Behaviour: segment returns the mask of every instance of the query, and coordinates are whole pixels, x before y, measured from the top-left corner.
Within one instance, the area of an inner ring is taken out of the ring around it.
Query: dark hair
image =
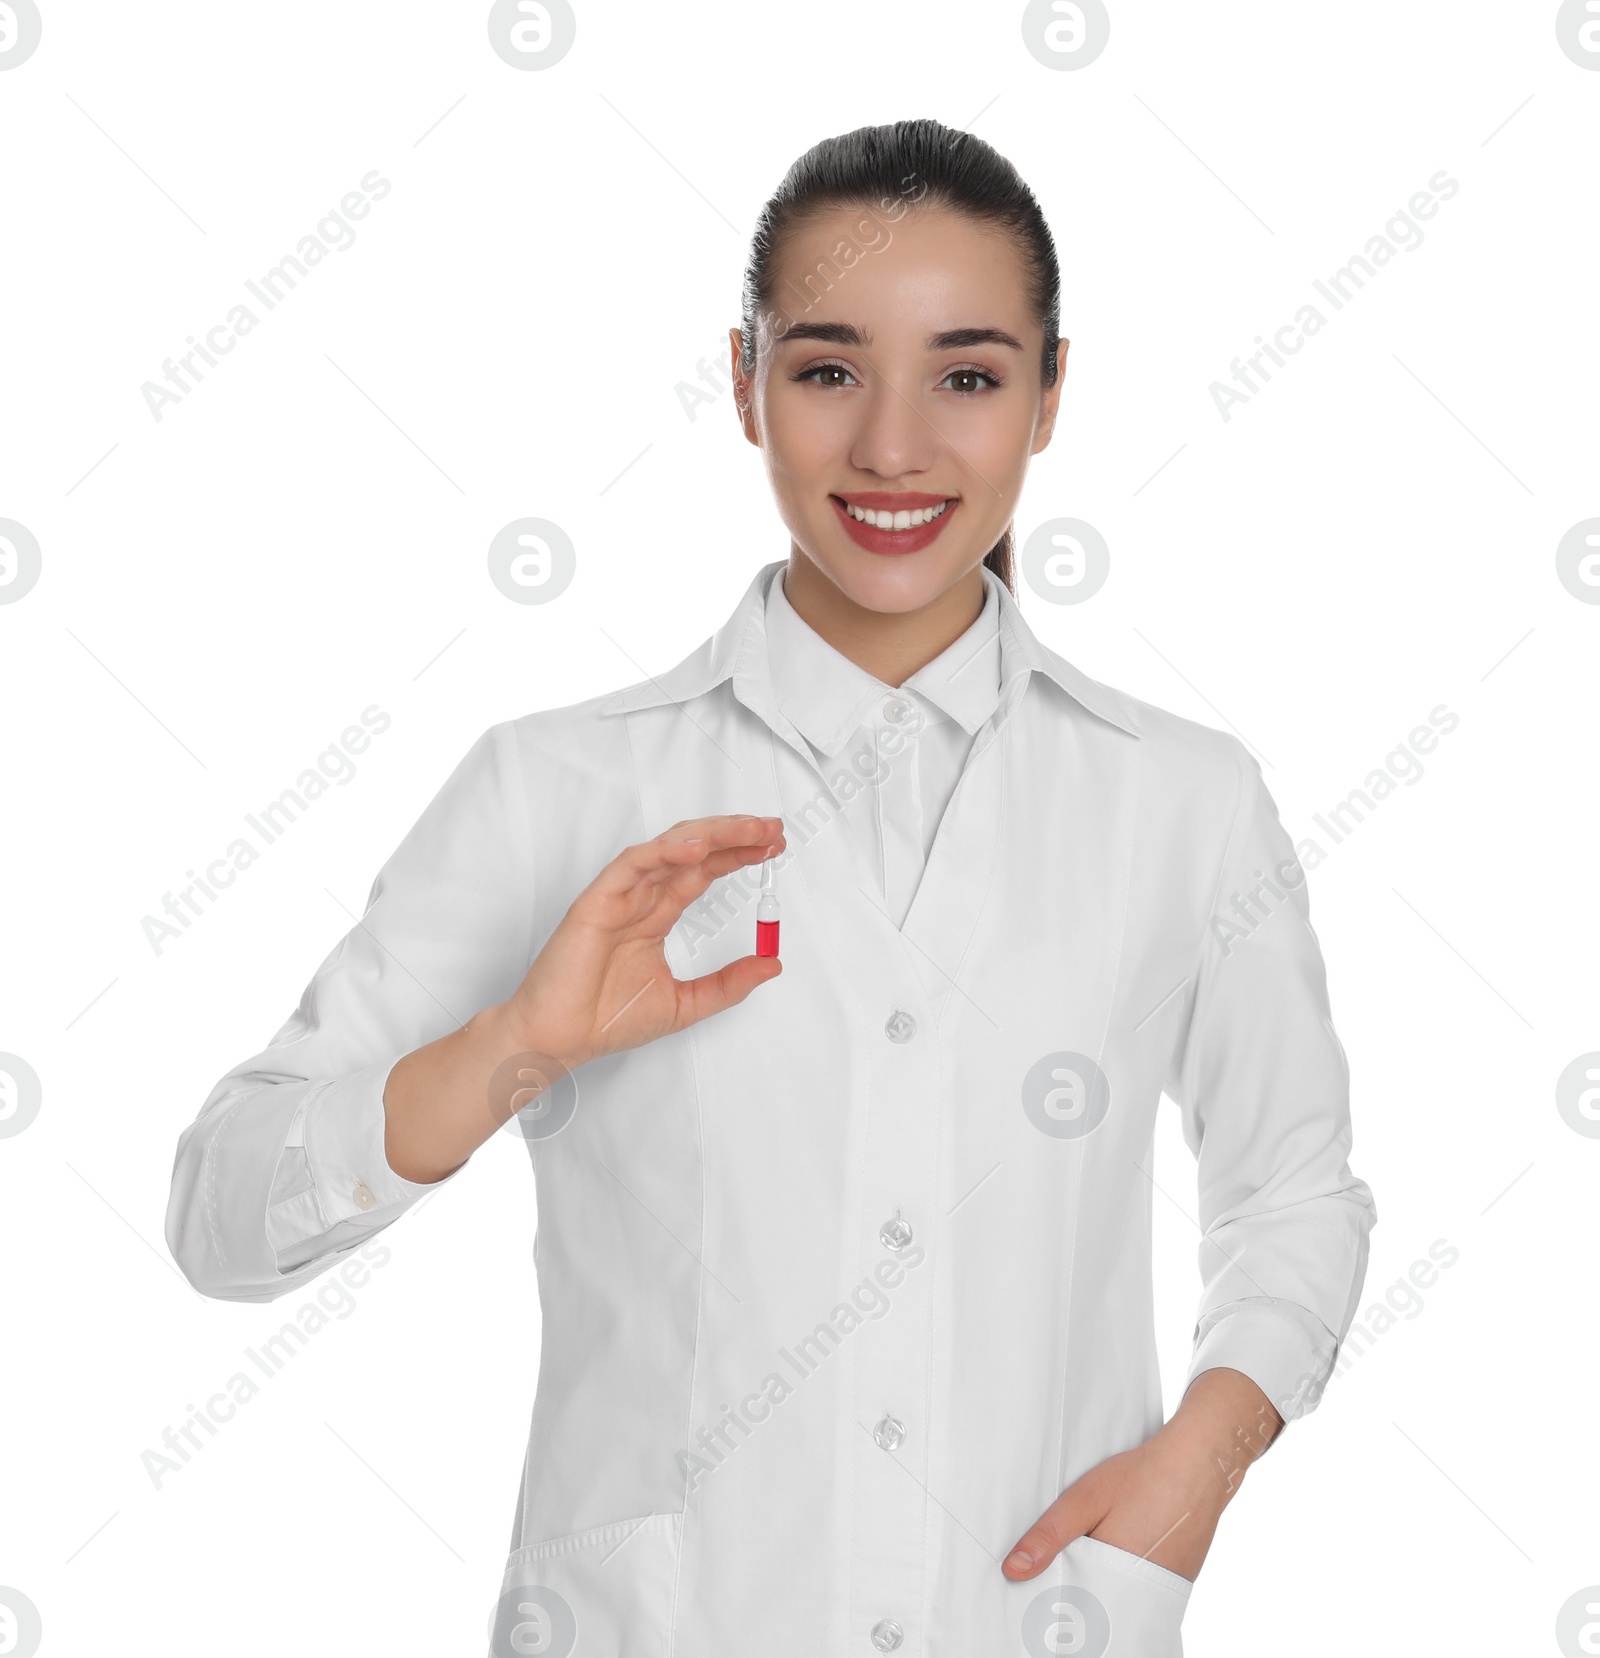
[[[794,162],[758,217],[743,282],[741,367],[747,375],[755,369],[758,319],[772,311],[774,266],[783,239],[799,226],[839,206],[859,204],[898,219],[894,203],[941,206],[992,224],[1015,240],[1028,274],[1030,304],[1044,334],[1040,377],[1045,387],[1055,384],[1060,313],[1060,270],[1053,239],[1037,200],[1014,166],[981,138],[930,118],[860,128],[819,142]],[[1012,528],[1008,526],[1002,540],[985,556],[984,563],[1015,592]]]

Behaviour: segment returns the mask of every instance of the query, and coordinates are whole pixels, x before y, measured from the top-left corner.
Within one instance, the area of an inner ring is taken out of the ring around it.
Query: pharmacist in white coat
[[[1301,869],[1255,760],[1238,740],[1093,681],[1037,639],[988,549],[1008,523],[1019,470],[994,500],[976,479],[980,439],[939,395],[951,375],[1026,362],[1003,343],[928,346],[930,323],[981,317],[1038,348],[1026,290],[995,298],[993,235],[955,210],[929,208],[833,303],[873,345],[824,344],[863,395],[813,417],[815,337],[778,338],[768,377],[738,383],[747,432],[792,454],[806,418],[849,425],[814,502],[801,468],[773,480],[795,549],[761,568],[715,634],[672,669],[621,692],[496,724],[475,743],[379,874],[366,915],[331,953],[270,1045],[223,1077],[179,1144],[166,1235],[187,1277],[205,1294],[260,1301],[291,1293],[392,1224],[504,1124],[527,1145],[536,1196],[542,1363],[490,1650],[572,1655],[998,1655],[1169,1658],[1216,1521],[1275,1432],[1316,1405],[1360,1293],[1374,1204],[1349,1167],[1348,1081]],[[1184,1403],[1164,1423],[1151,1298],[1152,1128],[1163,1091],[1177,1104],[1198,1171],[1200,1297]],[[754,954],[762,866],[781,910],[778,958]],[[932,293],[906,276],[937,260],[950,281]]]

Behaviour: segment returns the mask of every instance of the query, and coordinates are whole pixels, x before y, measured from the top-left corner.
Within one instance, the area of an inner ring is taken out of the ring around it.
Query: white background
[[[1600,1577],[1594,1509],[1598,1140],[1574,1133],[1555,1110],[1556,1076],[1600,1042],[1595,953],[1596,608],[1557,582],[1559,538],[1598,513],[1594,189],[1600,82],[1560,51],[1553,2],[1322,6],[1115,3],[1109,49],[1076,73],[1046,69],[1023,47],[1020,6],[809,3],[805,8],[581,5],[572,53],[546,72],[519,73],[489,49],[485,6],[45,3],[41,47],[0,82],[0,514],[27,525],[44,553],[37,588],[1,611],[0,1044],[40,1073],[43,1110],[0,1149],[1,1578],[40,1607],[46,1652],[477,1652],[507,1547],[539,1356],[531,1179],[520,1141],[497,1135],[456,1182],[383,1234],[393,1256],[331,1325],[159,1489],[140,1460],[304,1301],[238,1306],[198,1298],[170,1262],[161,1233],[176,1138],[222,1073],[264,1045],[363,904],[374,872],[486,725],[658,674],[701,642],[786,539],[726,393],[688,419],[677,388],[724,355],[753,218],[791,160],[823,135],[918,114],[970,126],[1014,161],[1040,197],[1061,248],[1069,367],[1057,440],[1034,464],[1017,527],[1080,516],[1109,540],[1111,579],[1084,605],[1021,601],[1041,637],[1093,676],[1249,741],[1291,833],[1331,848],[1309,888],[1354,1086],[1354,1165],[1379,1205],[1364,1310],[1443,1238],[1460,1254],[1283,1439],[1228,1511],[1184,1623],[1189,1655],[1553,1651],[1560,1605]],[[373,703],[393,717],[358,766],[159,956],[140,925]],[[356,231],[158,423],[140,390],[375,168],[393,185]],[[1458,194],[1252,401],[1223,421],[1209,391],[1445,168]],[[1193,1167],[1167,1109],[1158,1148],[1158,1311],[1169,1405],[1184,1371],[1196,1297]],[[521,515],[554,519],[577,545],[577,579],[553,605],[514,605],[486,577],[489,538]],[[1460,727],[1339,846],[1315,826],[1442,703]]]

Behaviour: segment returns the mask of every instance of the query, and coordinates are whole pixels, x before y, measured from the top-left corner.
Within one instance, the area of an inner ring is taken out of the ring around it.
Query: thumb
[[[747,956],[738,959],[721,969],[692,980],[675,982],[679,1006],[674,1029],[682,1029],[729,1008],[744,1000],[755,988],[782,974],[782,963],[776,958]]]
[[[1066,1489],[1023,1536],[1003,1564],[1003,1574],[1014,1580],[1025,1580],[1038,1574],[1070,1542],[1089,1531],[1104,1518],[1110,1504],[1090,1473],[1083,1476]]]

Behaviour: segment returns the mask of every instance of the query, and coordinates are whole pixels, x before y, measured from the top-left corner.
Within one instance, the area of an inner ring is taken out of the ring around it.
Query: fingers
[[[670,830],[655,840],[627,849],[591,888],[597,897],[627,906],[629,913],[642,916],[661,894],[667,894],[674,912],[664,920],[669,927],[688,904],[703,894],[716,879],[778,855],[787,845],[780,818],[726,818],[705,820],[679,827],[701,831],[691,837]]]
[[[784,839],[785,832],[782,817],[741,814],[700,818],[673,826],[656,837],[656,844],[692,844],[702,847],[706,857],[738,854],[760,856],[764,848]]]
[[[1104,1517],[1109,1504],[1101,1495],[1097,1486],[1086,1475],[1064,1491],[1019,1541],[1001,1567],[1004,1575],[1013,1580],[1027,1580],[1042,1571],[1068,1543],[1092,1530]]]
[[[675,824],[654,838],[657,842],[696,839],[707,839],[713,847],[760,844],[763,838],[770,840],[783,831],[782,817],[748,814],[708,816]]]
[[[751,955],[741,958],[714,972],[693,980],[679,982],[679,1030],[743,1001],[758,986],[780,975],[782,971],[781,961],[774,957],[759,957]]]
[[[595,885],[620,892],[642,879],[662,880],[682,867],[716,859],[721,873],[764,858],[768,847],[785,841],[782,818],[743,815],[709,817],[682,822],[650,840],[625,848],[602,872]]]
[[[698,862],[683,866],[665,865],[644,875],[638,884],[641,888],[668,893],[680,911],[701,894],[715,881],[739,869],[761,863],[786,850],[786,842],[780,838],[777,842],[762,846],[731,848],[713,852]]]
[[[680,823],[650,840],[627,847],[610,861],[575,899],[567,915],[572,924],[607,936],[640,927],[653,934],[670,928],[688,905],[722,876],[775,855],[787,846],[781,818],[748,815],[707,817]]]

